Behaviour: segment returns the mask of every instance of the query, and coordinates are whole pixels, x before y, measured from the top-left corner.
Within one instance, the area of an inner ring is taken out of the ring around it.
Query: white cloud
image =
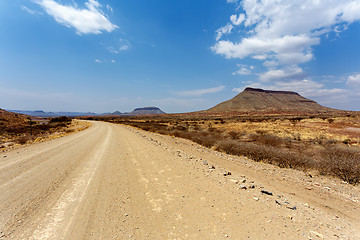
[[[108,48],[109,52],[116,54],[119,54],[119,51],[113,47],[108,47],[107,50]]]
[[[64,25],[70,28],[71,27],[75,28],[78,34],[99,34],[104,31],[111,32],[119,27],[110,22],[100,9],[102,5],[96,0],[88,0],[85,4],[87,8],[80,9],[75,6],[71,6],[63,5],[53,0],[33,0],[38,4],[45,9],[46,12],[51,16],[59,23]]]
[[[102,63],[102,61],[97,59],[93,60],[97,63]]]
[[[23,5],[22,7],[21,5],[21,9],[26,12],[33,15],[42,15],[42,13],[31,9]]]
[[[253,59],[260,60],[265,60],[269,57],[265,54],[258,54],[260,55],[256,55],[252,56]]]
[[[112,63],[116,63],[116,61],[115,60],[111,60]]]
[[[283,69],[273,69],[263,73],[259,74],[259,79],[262,81],[267,82],[275,80],[287,80],[296,79],[304,77],[304,72],[302,68],[296,66],[294,67],[290,67]]]
[[[219,86],[217,87],[204,89],[200,89],[187,91],[176,92],[175,94],[181,96],[193,96],[191,97],[197,96],[201,96],[206,94],[215,93],[219,92],[225,89],[225,86]]]
[[[112,13],[113,13],[113,9],[108,3],[106,6],[107,10],[111,12]]]
[[[234,43],[230,41],[226,40],[219,41],[211,48],[215,53],[223,55],[227,58],[237,58],[242,59],[251,55],[256,55],[253,57],[266,54],[270,57],[272,56],[276,58],[281,62],[290,59],[292,64],[304,62],[304,58],[310,60],[308,56],[312,56],[309,47],[312,45],[318,44],[321,40],[318,38],[311,38],[305,35],[299,35],[295,36],[287,35],[281,37],[273,38],[264,38],[264,39],[255,37],[245,38],[244,37],[240,43]],[[295,57],[300,57],[298,61]]]
[[[279,65],[279,63],[275,60],[268,60],[264,62],[263,61],[263,66],[267,67],[268,68],[273,68]]]
[[[240,1],[241,0],[227,0],[227,3],[236,3]]]
[[[125,51],[129,50],[131,46],[130,42],[126,39],[119,38],[121,39],[119,39],[119,43],[118,47],[115,47],[111,46],[107,48],[111,53],[118,54],[123,51]]]
[[[254,66],[250,66],[242,64],[240,64],[236,65],[240,68],[235,72],[234,71],[233,75],[239,74],[237,75],[249,75],[251,74],[253,69],[254,69]]]
[[[227,25],[220,28],[216,31],[217,35],[216,36],[216,41],[217,41],[224,35],[231,33],[231,32],[233,28],[234,27],[230,24],[227,24]]]
[[[130,47],[130,45],[126,44],[124,44],[120,46],[119,49],[121,51],[125,51],[129,49]]]
[[[331,31],[339,24],[344,23],[351,23],[360,19],[360,0],[344,0],[340,1],[328,0],[305,0],[301,1],[295,0],[273,0],[261,1],[243,0],[241,4],[243,9],[246,13],[246,17],[245,26],[254,28],[257,36],[268,37],[277,37],[283,35],[295,35],[304,34],[311,36],[321,35]]]
[[[349,75],[347,79],[347,85],[358,86],[360,87],[360,74],[355,74],[353,75]]]
[[[230,20],[234,26],[235,24],[236,26],[241,24],[245,19],[245,14],[239,14],[239,15],[238,17],[236,14],[232,15],[231,14]]]
[[[297,67],[297,65],[308,62],[314,58],[312,47],[316,45],[320,44],[320,37],[331,32],[338,34],[347,29],[347,25],[360,20],[360,0],[343,0],[339,1],[331,0],[264,0],[260,1],[248,0],[227,0],[228,3],[236,3],[236,10],[239,12],[230,16],[230,20],[225,27],[218,29],[217,41],[211,49],[214,53],[222,55],[226,58],[231,59],[243,59],[249,57],[263,62],[263,65],[270,69],[259,77],[276,80],[276,75],[283,79],[287,77],[291,78],[291,74],[286,74],[288,66]],[[234,41],[226,39],[219,40],[226,34],[237,32],[239,41]],[[272,69],[277,66],[277,70]]]

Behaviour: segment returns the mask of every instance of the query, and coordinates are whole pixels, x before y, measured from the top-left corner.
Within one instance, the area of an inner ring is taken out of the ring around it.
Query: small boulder
[[[269,191],[265,190],[261,190],[261,193],[268,195],[273,196],[273,193]]]

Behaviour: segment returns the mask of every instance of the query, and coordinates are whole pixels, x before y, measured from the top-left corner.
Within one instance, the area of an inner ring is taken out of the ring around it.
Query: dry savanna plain
[[[230,115],[212,116],[185,114],[141,117],[92,117],[87,120],[72,120],[79,131],[68,130],[62,137],[52,138],[50,133],[45,140],[21,146],[3,148],[0,157],[0,239],[321,239],[360,239],[360,210],[359,165],[360,115],[352,114],[307,116],[291,115]],[[2,144],[8,146],[4,139]]]

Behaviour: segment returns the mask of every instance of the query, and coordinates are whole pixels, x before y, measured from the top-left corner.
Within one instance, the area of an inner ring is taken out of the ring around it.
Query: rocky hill
[[[227,101],[221,103],[205,111],[209,113],[237,112],[252,112],[256,111],[273,112],[285,112],[289,111],[302,112],[326,112],[334,110],[320,105],[314,101],[303,97],[296,92],[288,91],[276,91],[253,88],[248,87],[242,92],[233,98]]]
[[[4,110],[0,108],[0,129],[2,125],[3,126],[7,126],[18,125],[22,125],[29,120],[26,118],[30,117],[25,115],[11,112]]]

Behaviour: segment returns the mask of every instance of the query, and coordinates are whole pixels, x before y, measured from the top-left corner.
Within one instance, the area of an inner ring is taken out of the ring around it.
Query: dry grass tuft
[[[323,150],[322,153],[323,159],[320,161],[318,166],[320,171],[324,174],[328,174],[336,176],[345,181],[352,184],[356,184],[360,182],[360,153],[354,149],[350,149],[347,147],[332,146]]]

